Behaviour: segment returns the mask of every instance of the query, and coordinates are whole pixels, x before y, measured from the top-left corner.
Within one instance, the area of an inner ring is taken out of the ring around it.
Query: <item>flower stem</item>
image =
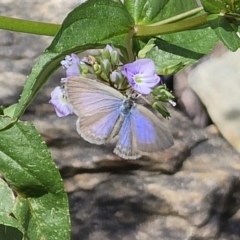
[[[133,35],[134,37],[135,32],[135,28],[132,28],[129,32],[127,36],[125,41],[126,43],[126,47],[128,54],[129,62],[133,62],[135,59],[134,60],[134,55],[132,51],[132,46],[131,42]]]
[[[3,16],[0,16],[0,29],[8,30],[11,31],[28,33],[33,34],[49,36],[55,36],[59,29],[60,29],[61,25],[57,24],[46,23],[20,19],[7,17]]]

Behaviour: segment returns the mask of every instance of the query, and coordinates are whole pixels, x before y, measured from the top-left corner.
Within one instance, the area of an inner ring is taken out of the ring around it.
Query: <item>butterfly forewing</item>
[[[65,86],[68,100],[69,100],[73,107],[75,114],[79,116],[82,115],[90,115],[94,114],[98,112],[105,112],[114,111],[122,102],[124,98],[122,94],[116,90],[104,84],[91,79],[88,79],[80,77],[72,77],[68,79],[68,80]]]
[[[82,116],[78,118],[77,123],[77,132],[87,141],[91,143],[98,144],[104,144],[110,136],[119,118],[120,114],[120,108],[118,108],[113,111],[102,112],[102,111],[96,113],[91,115],[92,116]]]
[[[77,131],[83,138],[91,143],[100,144],[104,144],[112,132],[120,114],[120,108],[124,99],[123,95],[116,90],[110,87],[91,79],[88,79],[80,77],[72,77],[67,80],[65,90],[66,88],[67,97],[73,108],[75,114],[79,116],[77,123]]]

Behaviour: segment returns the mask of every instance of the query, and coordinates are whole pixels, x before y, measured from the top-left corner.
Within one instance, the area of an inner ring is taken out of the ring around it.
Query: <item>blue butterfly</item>
[[[115,154],[125,159],[136,159],[147,153],[157,152],[165,149],[169,147],[173,144],[173,140],[172,136],[157,117],[149,110],[143,106],[134,102],[131,98],[126,98],[118,91],[113,88],[95,80],[79,77],[70,77],[65,84],[65,89],[68,100],[72,106],[75,114],[79,117],[76,124],[78,132],[82,138],[91,143],[100,145],[115,142],[116,146],[114,150]]]

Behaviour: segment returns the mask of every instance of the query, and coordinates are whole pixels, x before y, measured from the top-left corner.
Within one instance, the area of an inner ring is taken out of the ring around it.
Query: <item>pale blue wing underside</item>
[[[119,156],[126,159],[136,159],[140,157],[142,157],[137,148],[136,141],[136,140],[133,135],[132,126],[132,120],[131,122],[132,115],[130,112],[125,118],[119,132],[119,139],[114,150],[114,153]]]
[[[73,107],[75,114],[79,116],[76,124],[78,133],[87,141],[91,143],[100,144],[104,144],[110,136],[120,116],[121,111],[120,110],[122,103],[124,99],[123,95],[116,90],[110,87],[91,79],[88,79],[80,77],[73,77],[68,79],[66,86],[67,97]]]
[[[120,115],[120,108],[118,107],[117,109],[110,111],[106,112],[101,112],[101,111],[91,115],[86,116],[82,116],[78,118],[76,126],[77,126],[77,132],[87,141],[91,143],[98,144],[98,145],[106,143],[109,138],[111,135],[116,125]]]
[[[146,153],[159,152],[170,147],[173,143],[173,139],[171,134],[169,132],[163,125],[159,119],[150,111],[146,108],[140,105],[136,104],[129,113],[126,117],[123,123],[119,133],[119,139],[115,148],[114,153],[125,159],[134,159],[139,158],[142,154]]]
[[[168,148],[173,145],[174,142],[171,133],[166,129],[164,125],[159,118],[158,118],[149,110],[145,107],[141,105],[137,105],[133,112],[131,114],[133,137],[136,141],[138,150],[142,152],[155,152],[164,150]]]
[[[104,84],[91,79],[87,79],[82,77],[73,77],[69,78],[65,86],[68,100],[69,100],[73,107],[75,114],[79,116],[84,115],[82,116],[90,115],[94,114],[98,112],[105,112],[114,111],[123,101],[124,97],[121,93],[114,89]]]

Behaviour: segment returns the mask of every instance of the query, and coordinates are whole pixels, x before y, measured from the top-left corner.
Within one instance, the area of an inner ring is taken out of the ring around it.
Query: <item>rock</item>
[[[174,85],[173,89],[174,95],[176,98],[177,103],[177,107],[182,111],[192,120],[195,125],[201,127],[205,127],[210,123],[210,119],[208,114],[204,106],[197,95],[196,94],[191,88],[189,85],[188,80],[188,76],[191,71],[193,67],[188,67],[178,73],[173,77],[174,79]]]
[[[238,63],[240,59],[240,52],[239,50],[235,52],[228,51],[220,57],[212,56],[197,66],[188,76],[188,81],[191,87],[197,94],[205,106],[212,120],[216,125],[222,134],[233,147],[240,152],[240,109],[239,105],[240,97],[239,93],[240,85],[240,72]]]
[[[239,206],[240,177],[239,179],[240,157],[219,135],[209,133],[209,141],[205,141],[195,147],[185,159],[181,170],[172,175],[161,174],[139,169],[132,170],[115,168],[110,171],[83,173],[77,174],[66,181],[66,186],[69,191],[71,210],[73,221],[73,234],[72,239],[99,239],[99,235],[106,239],[164,239],[168,240],[187,239],[216,239],[224,225],[229,228],[234,227],[227,222],[227,218],[236,212]]]
[[[221,55],[227,51],[227,50],[220,41],[209,54],[205,56],[201,59],[195,64],[186,68],[174,75],[173,88],[174,94],[177,100],[178,108],[185,112],[186,114],[197,126],[204,127],[208,126],[211,122],[211,119],[207,110],[200,96],[195,92],[193,88],[189,82],[189,74],[194,71],[194,69],[199,67],[203,63],[208,60],[213,58],[213,59],[221,57]]]

